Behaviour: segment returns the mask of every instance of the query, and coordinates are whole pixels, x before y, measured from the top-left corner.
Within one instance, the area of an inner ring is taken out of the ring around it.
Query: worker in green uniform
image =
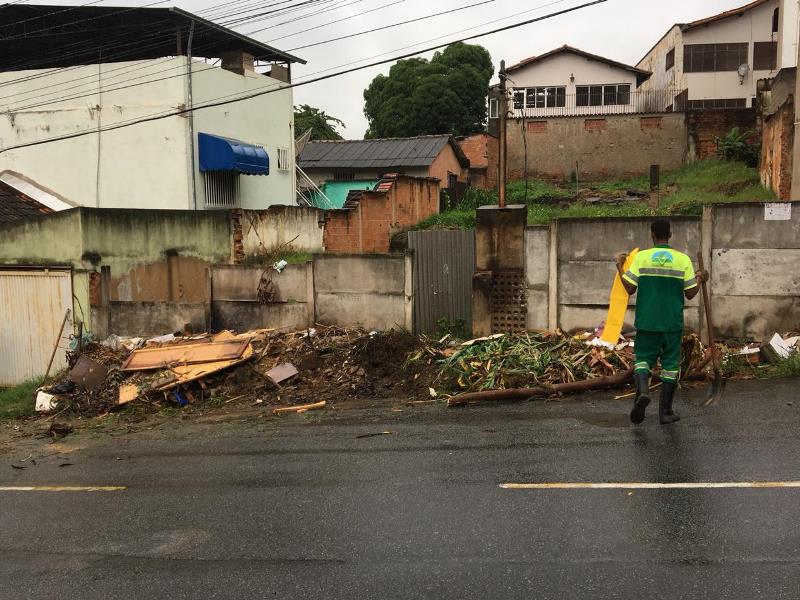
[[[636,254],[628,271],[623,271],[627,255],[621,254],[617,256],[617,269],[626,290],[631,296],[638,292],[635,322],[636,329],[634,378],[636,394],[630,418],[635,425],[644,421],[646,408],[650,402],[649,383],[652,372],[660,358],[662,383],[659,407],[659,419],[661,424],[670,424],[679,420],[679,416],[673,411],[673,402],[679,375],[681,347],[684,323],[683,319],[684,299],[693,299],[698,292],[700,283],[708,280],[708,273],[704,271],[695,272],[690,257],[668,246],[671,235],[670,223],[665,220],[657,220],[650,225],[654,247]]]

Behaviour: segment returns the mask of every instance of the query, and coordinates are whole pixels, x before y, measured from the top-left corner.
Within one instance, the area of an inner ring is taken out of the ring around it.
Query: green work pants
[[[650,374],[660,359],[662,368],[661,379],[668,382],[676,382],[679,374],[682,342],[682,332],[657,332],[637,330],[635,342],[635,372],[645,371]]]

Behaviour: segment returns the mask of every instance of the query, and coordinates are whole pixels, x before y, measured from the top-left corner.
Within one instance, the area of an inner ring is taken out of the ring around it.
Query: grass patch
[[[35,397],[36,389],[41,386],[42,380],[38,379],[29,381],[14,387],[0,389],[0,420],[5,419],[13,419],[33,415],[35,412]]]
[[[800,377],[800,352],[796,351],[787,358],[780,361],[771,368],[771,375],[778,377]]]
[[[552,219],[569,218],[637,217],[680,215],[699,216],[705,204],[736,202],[763,202],[775,200],[774,193],[761,185],[757,168],[748,167],[745,163],[710,159],[691,164],[662,176],[662,195],[657,209],[651,208],[648,201],[640,198],[624,199],[617,205],[575,201],[575,189],[567,184],[562,187],[538,180],[509,182],[507,189],[508,204],[526,204],[528,208],[528,224],[548,224]],[[497,192],[471,189],[459,205],[438,215],[434,215],[417,225],[414,229],[469,229],[475,226],[475,208],[497,204]],[[602,195],[623,194],[627,190],[649,191],[649,177],[641,177],[580,184],[582,189],[588,188]]]

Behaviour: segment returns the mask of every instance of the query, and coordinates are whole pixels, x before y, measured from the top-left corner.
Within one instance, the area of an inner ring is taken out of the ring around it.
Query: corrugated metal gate
[[[70,271],[44,270],[6,270],[0,266],[0,339],[0,386],[16,385],[37,377],[44,375],[67,309],[72,308],[72,281]],[[66,367],[65,340],[61,340],[60,348],[56,354],[51,372],[55,372]]]
[[[409,231],[409,247],[413,252],[413,313],[415,333],[429,333],[437,330],[437,321],[443,318],[452,323],[462,319],[469,331],[472,325],[471,305],[472,291],[472,278],[475,271],[475,245],[474,230]]]

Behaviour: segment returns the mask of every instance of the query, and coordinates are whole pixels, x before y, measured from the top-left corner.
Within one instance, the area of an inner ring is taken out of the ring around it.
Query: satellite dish
[[[738,71],[738,75],[742,78],[746,77],[748,74],[750,69],[749,64],[745,63],[739,66]]]

